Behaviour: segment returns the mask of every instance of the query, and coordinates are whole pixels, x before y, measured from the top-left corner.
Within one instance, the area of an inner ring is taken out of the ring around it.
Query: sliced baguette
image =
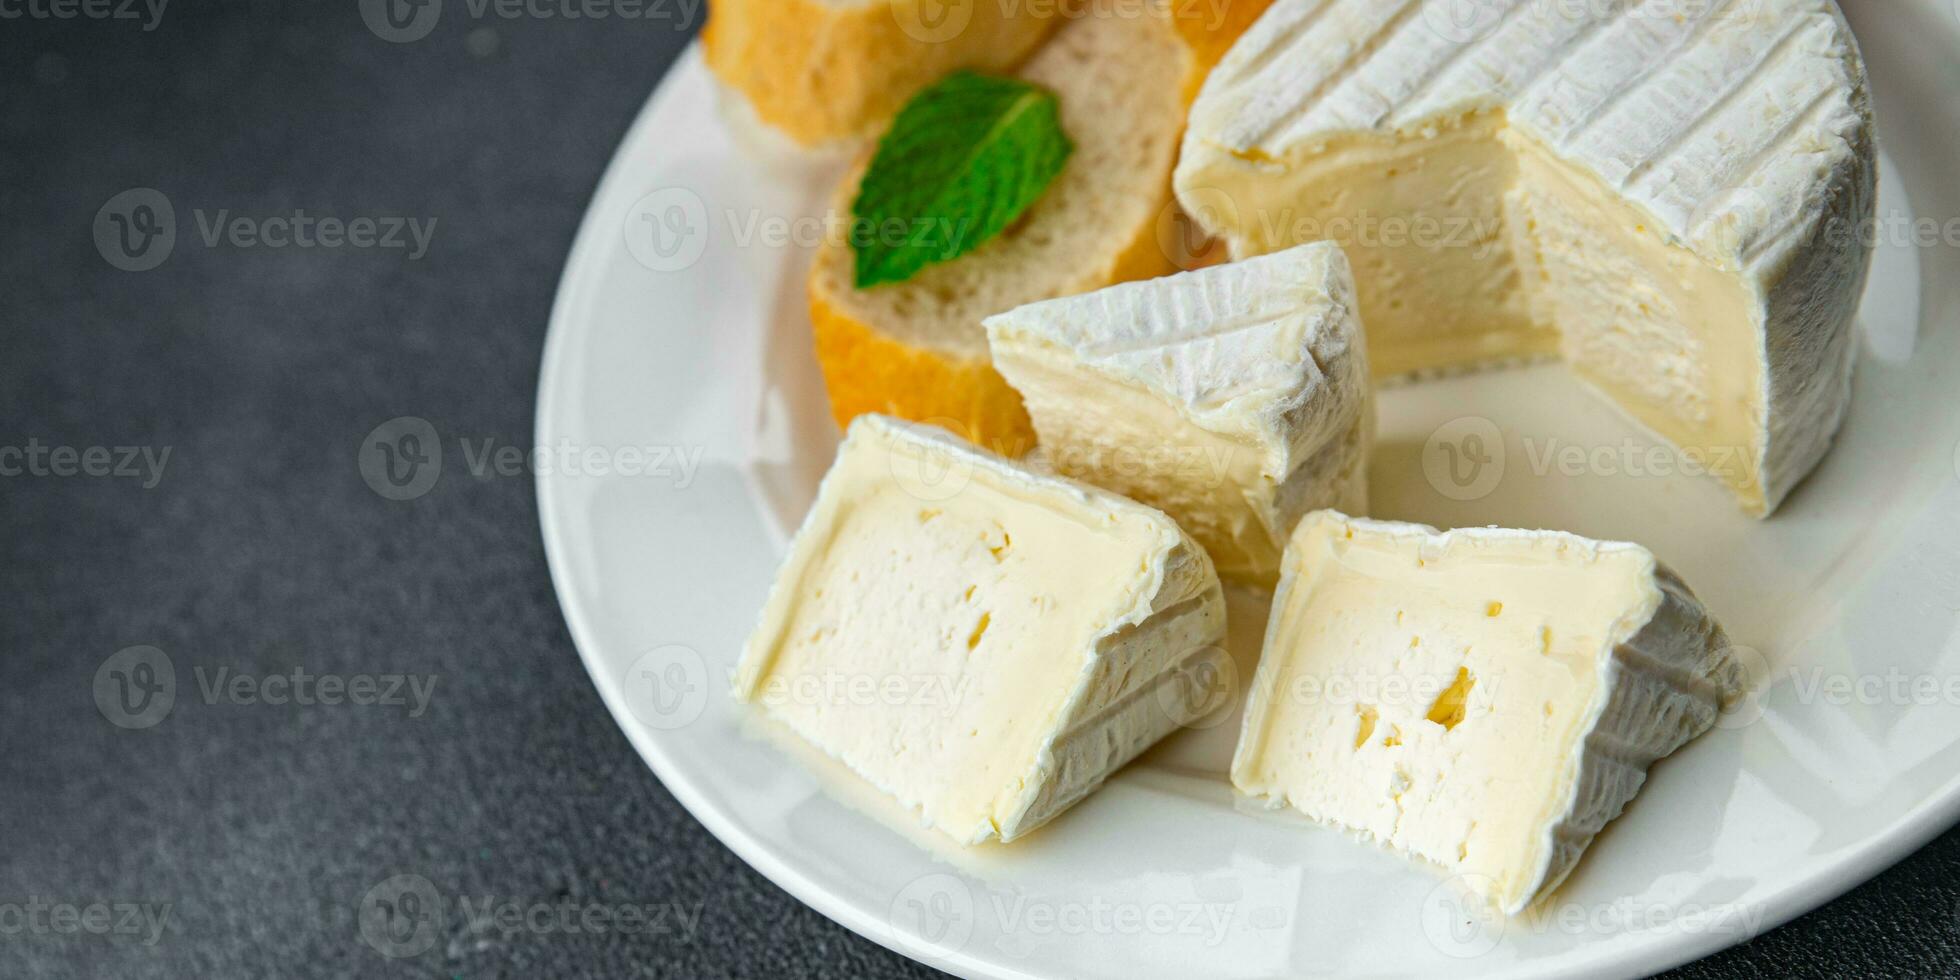
[[[990,365],[982,319],[1024,304],[1174,272],[1177,249],[1160,240],[1160,222],[1174,214],[1169,182],[1186,110],[1211,63],[1255,16],[1266,0],[1233,0],[1221,8],[1110,0],[1074,14],[1019,74],[1057,93],[1063,127],[1076,145],[1069,162],[1039,200],[1006,232],[957,260],[928,267],[909,281],[860,290],[853,286],[854,254],[835,236],[818,247],[808,289],[817,351],[838,425],[864,413],[879,412],[938,424],[1000,453],[1016,457],[1034,446],[1034,431],[1019,397]],[[837,213],[848,213],[864,166],[860,164],[833,199]]]
[[[713,0],[702,38],[707,63],[724,84],[724,94],[738,98],[736,117],[756,120],[800,147],[848,146],[876,134],[916,90],[958,68],[1005,71],[1024,61],[1055,28],[1061,4],[1046,0]]]

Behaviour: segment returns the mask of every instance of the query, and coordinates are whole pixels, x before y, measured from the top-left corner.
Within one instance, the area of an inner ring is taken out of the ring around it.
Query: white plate
[[[1464,918],[1449,883],[1337,834],[1237,811],[1221,775],[1236,726],[1230,721],[1175,736],[1039,835],[1010,847],[949,855],[844,779],[759,730],[725,695],[728,671],[836,442],[813,359],[801,284],[809,249],[770,241],[821,206],[833,177],[745,156],[715,111],[710,79],[695,52],[680,61],[634,125],[600,186],[565,270],[543,362],[536,437],[557,462],[537,478],[544,540],[569,627],[604,702],[667,787],[717,836],[773,881],[855,932],[970,977],[1315,976],[1648,974],[1744,939],[1841,893],[1949,827],[1960,813],[1960,412],[1960,277],[1953,245],[1910,246],[1902,215],[1955,216],[1955,19],[1948,3],[1853,0],[1850,11],[1877,78],[1885,151],[1882,242],[1863,314],[1867,335],[1853,414],[1832,457],[1771,522],[1748,521],[1710,479],[1610,473],[1646,460],[1650,441],[1553,367],[1491,374],[1385,392],[1375,514],[1435,523],[1546,526],[1644,542],[1684,573],[1739,640],[1764,653],[1762,695],[1655,771],[1645,793],[1602,837],[1547,911],[1501,924]],[[1452,500],[1424,475],[1425,445],[1442,425],[1445,437],[1495,426],[1506,453],[1494,490],[1477,500]],[[1260,603],[1241,595],[1232,606],[1240,656],[1259,631]],[[1564,473],[1552,441],[1598,451],[1575,476]]]

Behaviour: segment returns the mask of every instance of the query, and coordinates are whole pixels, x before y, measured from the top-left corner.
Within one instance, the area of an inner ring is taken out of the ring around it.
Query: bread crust
[[[1025,454],[1036,442],[1032,424],[1019,396],[987,362],[955,357],[923,347],[908,346],[882,334],[834,306],[814,279],[809,293],[816,352],[824,377],[833,417],[841,429],[859,414],[882,413],[938,425],[977,444],[1012,458]]]
[[[875,134],[918,89],[959,67],[995,72],[1013,68],[1037,48],[1059,22],[1056,3],[985,0],[872,0],[855,3],[820,0],[713,0],[702,37],[707,64],[726,85],[745,98],[756,118],[805,148],[861,140]],[[921,2],[958,12],[965,26],[939,41],[935,29],[945,24],[920,13]]]
[[[847,298],[832,294],[833,280],[813,268],[808,289],[817,355],[829,395],[832,414],[841,429],[859,414],[875,412],[941,425],[979,445],[1013,458],[1034,447],[1036,434],[1018,395],[984,358],[906,342],[850,313]],[[1082,256],[1083,262],[1103,265],[1101,269],[1085,268],[1082,292],[1119,282],[1166,275],[1179,270],[1174,250],[1160,240],[1159,224],[1175,212],[1168,168],[1145,219],[1111,238],[1120,244],[1112,253]],[[1236,36],[1262,12],[1269,0],[1233,0],[1227,15],[1209,22],[1181,13],[1183,7],[1173,4],[1165,23],[1183,43],[1189,55],[1181,102],[1187,109],[1205,74]],[[848,209],[862,165],[846,179],[835,206]]]
[[[813,276],[808,286],[817,358],[826,383],[832,414],[841,430],[858,414],[881,413],[939,425],[983,447],[1014,459],[1026,454],[1037,442],[1033,427],[1020,396],[988,362],[899,341],[847,313],[835,303],[819,278]],[[1153,224],[1135,228],[1106,279],[1111,283],[1156,277],[1178,271],[1158,245]],[[1162,206],[1169,207],[1168,191]]]

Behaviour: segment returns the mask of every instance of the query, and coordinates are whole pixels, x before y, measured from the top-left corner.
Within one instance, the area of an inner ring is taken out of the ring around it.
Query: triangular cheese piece
[[[1168,516],[1138,503],[994,456],[933,427],[867,414],[855,420],[782,567],[733,679],[737,699],[751,702],[961,843],[1019,838],[1090,793],[1114,770],[1189,720],[1219,659],[1226,614],[1221,586],[1206,555]]]
[[[1740,694],[1742,670],[1722,631],[1689,589],[1641,546],[1590,540],[1562,532],[1467,528],[1453,531],[1318,512],[1302,521],[1290,544],[1231,774],[1238,790],[1439,866],[1506,913],[1514,914],[1565,877],[1603,826],[1621,813],[1645,781],[1648,766],[1713,726],[1722,704]]]
[[[1042,456],[1053,469],[1164,509],[1208,549],[1222,576],[1267,585],[1274,582],[1285,538],[1301,515],[1318,508],[1366,509],[1366,460],[1374,425],[1367,357],[1349,266],[1339,247],[1325,243],[1300,246],[1271,255],[1023,306],[985,321],[995,368],[1021,393],[1039,437]]]

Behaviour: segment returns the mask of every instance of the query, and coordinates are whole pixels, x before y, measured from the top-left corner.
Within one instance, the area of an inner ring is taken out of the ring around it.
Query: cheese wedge
[[[994,366],[1021,395],[1032,418],[1046,462],[1055,470],[1161,508],[1207,548],[1221,576],[1271,587],[1287,536],[1304,513],[1328,507],[1359,513],[1366,507],[1366,464],[1374,423],[1366,354],[1348,262],[1336,245],[1320,242],[1234,263],[1018,307],[985,321]]]
[[[1231,774],[1238,790],[1438,866],[1509,915],[1564,879],[1596,834],[1638,793],[1650,764],[1712,727],[1723,703],[1739,695],[1744,679],[1723,632],[1684,584],[1637,544],[1597,542],[1561,532],[1472,528],[1443,533],[1426,526],[1358,519],[1325,510],[1304,518],[1291,540]]]
[[[1855,349],[1854,318],[1871,251],[1860,229],[1875,211],[1875,144],[1865,70],[1847,25],[1831,0],[1731,0],[1578,4],[1514,0],[1279,0],[1211,73],[1192,111],[1174,183],[1184,208],[1241,257],[1320,238],[1339,241],[1353,260],[1375,373],[1392,376],[1557,355],[1630,415],[1683,450],[1745,461],[1719,474],[1751,514],[1768,515],[1825,454],[1846,410]]]
[[[1019,75],[1056,93],[1062,126],[1076,147],[1064,168],[1033,205],[1003,233],[955,260],[930,266],[907,281],[858,290],[854,285],[855,256],[841,236],[818,246],[807,285],[816,347],[834,417],[841,426],[860,413],[875,412],[938,424],[990,449],[1017,456],[1032,448],[1035,436],[1019,397],[990,365],[982,319],[1026,303],[1173,272],[1184,250],[1171,244],[1176,213],[1169,186],[1186,108],[1221,47],[1265,7],[1267,0],[1222,0],[1217,5],[1184,0],[1088,0],[1022,68]],[[847,215],[863,168],[846,179],[834,199],[833,212]]]
[[[1022,837],[1091,792],[1114,770],[1187,721],[1186,706],[1204,704],[1203,681],[1220,662],[1226,611],[1221,586],[1205,553],[1163,513],[1090,486],[1035,472],[928,427],[868,414],[854,421],[782,568],[734,675],[734,695],[749,700],[961,844]]]

